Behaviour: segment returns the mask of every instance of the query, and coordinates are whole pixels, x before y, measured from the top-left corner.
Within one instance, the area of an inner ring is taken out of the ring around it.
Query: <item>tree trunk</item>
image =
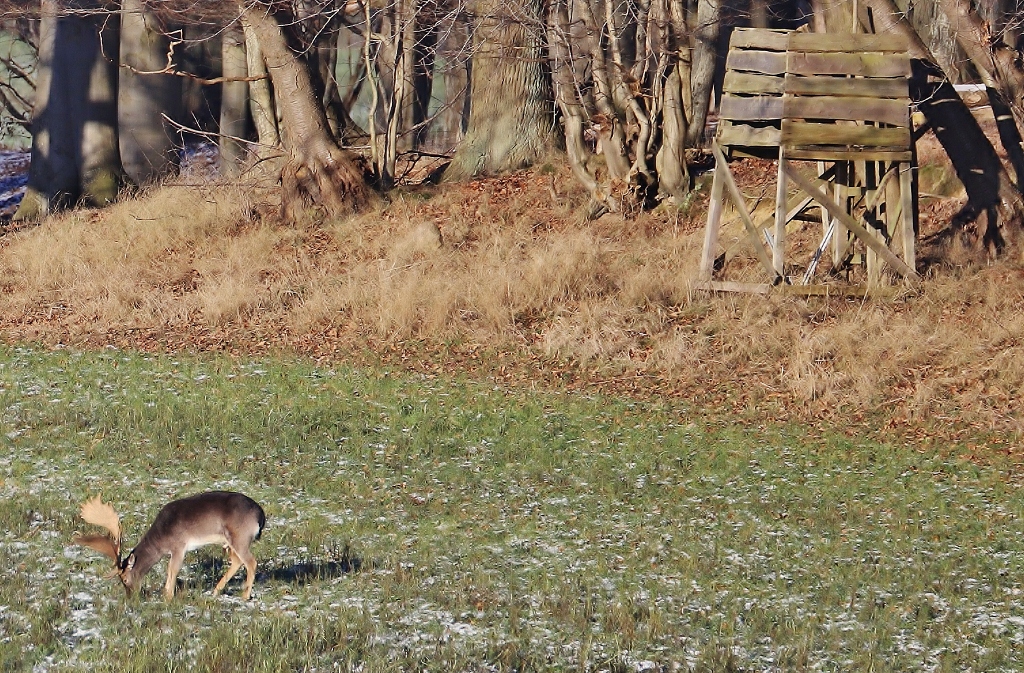
[[[115,16],[107,17],[101,16],[94,20],[98,36],[99,52],[94,55],[89,75],[89,86],[83,106],[81,164],[82,195],[88,205],[105,205],[114,201],[125,180],[125,174],[119,152],[118,87],[119,18]]]
[[[543,38],[537,27],[543,25],[542,1],[538,0],[518,0],[514,13],[498,0],[479,0],[477,13],[483,18],[475,33],[470,93],[471,98],[468,130],[444,176],[445,180],[457,180],[527,167],[543,155],[552,142],[553,120],[550,89],[544,66]]]
[[[685,158],[685,145],[688,132],[683,87],[689,85],[689,71],[684,56],[686,33],[685,9],[682,0],[670,0],[668,16],[662,18],[663,36],[669,48],[665,56],[669,61],[669,72],[664,84],[662,119],[662,143],[656,158],[656,165],[659,182],[659,192],[681,200],[689,190],[690,178]]]
[[[414,31],[413,94],[411,108],[410,128],[414,129],[411,147],[418,150],[424,145],[427,135],[427,122],[433,86],[437,40],[441,24],[440,17],[430,13],[424,14],[421,7],[416,15]]]
[[[241,140],[247,137],[248,121],[249,83],[243,80],[248,76],[248,66],[244,41],[244,35],[240,25],[236,22],[225,29],[222,35],[222,73],[226,81],[222,85],[222,91],[219,128],[220,162],[220,174],[226,177],[237,177],[247,156],[246,144]]]
[[[946,15],[939,6],[939,0],[894,0],[894,4],[913,29],[917,33],[932,55],[932,59],[951,80],[954,85],[970,79],[971,73],[966,56],[957,44],[956,35],[959,27],[949,21]],[[840,3],[847,12],[849,3]]]
[[[719,38],[721,19],[721,0],[698,0],[697,26],[694,32],[695,41],[691,80],[693,107],[690,125],[687,134],[687,144],[692,147],[701,145],[709,110],[717,63]]]
[[[182,92],[182,78],[169,74],[159,74],[176,63],[168,63],[172,27],[167,25],[153,12],[146,8],[143,0],[121,0],[121,67],[118,91],[119,145],[122,160],[127,175],[138,184],[150,182],[176,170],[179,162],[180,136],[160,115],[165,114],[173,119],[180,119]]]
[[[280,144],[280,138],[274,101],[270,79],[256,33],[243,15],[240,20],[244,34],[248,76],[254,78],[249,83],[249,94],[250,112],[257,135],[257,155],[262,159],[274,153]]]
[[[111,202],[116,196],[124,178],[117,147],[116,55],[118,48],[117,20],[79,14],[62,16],[58,0],[43,0],[41,10],[39,59],[35,105],[33,114],[31,163],[26,193],[14,218],[20,220],[39,218],[54,210],[71,206],[81,198],[91,205],[101,205]]]
[[[282,143],[288,159],[281,176],[283,189],[282,212],[287,221],[296,221],[306,201],[311,202],[331,215],[362,207],[370,196],[370,190],[363,173],[352,155],[338,147],[331,134],[325,111],[314,90],[307,67],[288,46],[280,24],[264,7],[240,3],[240,11],[258,39],[273,84],[275,96],[280,110]]]

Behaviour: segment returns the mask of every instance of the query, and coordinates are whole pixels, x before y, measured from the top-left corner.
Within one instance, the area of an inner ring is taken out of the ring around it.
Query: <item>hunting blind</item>
[[[806,295],[851,290],[851,278],[864,290],[883,283],[886,268],[905,280],[915,279],[915,155],[913,149],[909,91],[910,61],[903,38],[890,34],[821,34],[761,29],[736,29],[731,38],[716,136],[711,148],[716,160],[700,272],[701,287],[713,290],[767,292],[778,285]],[[742,156],[778,160],[774,214],[757,223],[729,167],[729,161]],[[726,197],[733,204],[744,230],[723,245],[723,215]],[[753,248],[756,270],[747,269],[740,280],[728,278],[743,248]],[[827,253],[829,264],[825,267],[832,280],[846,280],[846,285],[826,284],[818,267]],[[821,221],[821,236],[805,234],[807,221]],[[808,213],[817,206],[819,217],[811,218]]]

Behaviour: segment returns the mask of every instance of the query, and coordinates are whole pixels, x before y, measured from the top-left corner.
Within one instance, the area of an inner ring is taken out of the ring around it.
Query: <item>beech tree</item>
[[[124,180],[118,145],[117,96],[117,56],[119,48],[119,16],[104,12],[98,3],[86,3],[84,8],[72,14],[64,13],[57,0],[42,0],[39,33],[39,59],[31,127],[33,139],[29,177],[26,193],[15,215],[15,219],[35,219],[55,209],[72,205],[80,199],[91,205],[103,205],[114,200]]]
[[[445,174],[445,180],[458,180],[480,175],[493,174],[529,166],[547,151],[553,141],[554,117],[550,80],[545,69],[543,3],[539,0],[517,0],[511,3],[498,0],[476,0],[473,5],[478,21],[474,28],[468,128]]]
[[[182,79],[171,72],[177,66],[171,44],[173,35],[180,35],[180,27],[174,23],[173,15],[154,11],[141,0],[121,0],[121,35],[117,106],[120,156],[126,173],[138,185],[166,175],[177,168],[180,137],[162,116],[178,119],[182,96]]]

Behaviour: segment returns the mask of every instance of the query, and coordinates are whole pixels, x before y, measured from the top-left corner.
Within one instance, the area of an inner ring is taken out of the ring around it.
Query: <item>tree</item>
[[[557,0],[548,6],[548,45],[556,101],[562,116],[566,147],[574,172],[592,194],[591,217],[607,211],[634,212],[667,197],[683,198],[691,186],[685,159],[685,148],[701,142],[718,58],[718,34],[721,12],[718,0],[699,0],[696,31],[689,26],[685,0],[629,1],[617,4],[588,0]]]
[[[56,0],[42,0],[39,45],[39,59],[32,127],[33,139],[28,187],[14,219],[35,219],[57,209],[72,205],[80,199],[91,205],[104,205],[115,198],[124,180],[118,148],[117,93],[118,16],[101,11],[96,4],[74,13],[64,13]]]
[[[553,113],[550,82],[545,69],[543,3],[539,0],[519,0],[509,3],[492,0],[478,0],[474,5],[479,21],[474,30],[470,92],[470,108],[467,132],[445,173],[445,180],[456,180],[517,169],[530,165],[545,153],[553,140]]]
[[[697,25],[694,32],[693,79],[693,103],[692,120],[687,139],[689,145],[694,146],[700,143],[700,137],[704,130],[710,105],[710,100],[719,53],[719,38],[722,15],[721,0],[698,0]]]
[[[233,177],[237,175],[246,159],[246,147],[240,139],[245,139],[248,126],[249,89],[248,76],[248,63],[245,46],[245,37],[240,22],[234,20],[222,33],[222,73],[223,79],[219,125],[220,171],[222,176]]]
[[[7,41],[6,48],[0,55],[0,63],[6,75],[0,82],[0,132],[9,138],[29,130],[33,105],[38,57],[38,21],[30,17],[22,16],[3,20],[0,29],[13,38]]]
[[[268,6],[243,3],[238,4],[241,17],[256,38],[272,81],[276,105],[280,113],[281,142],[288,159],[281,173],[283,192],[282,211],[287,220],[294,221],[305,203],[314,203],[330,214],[363,207],[370,195],[370,188],[354,156],[340,148],[332,137],[328,120],[322,104],[318,99],[307,66],[289,47],[282,25]],[[295,16],[284,16],[284,21],[294,23]]]
[[[182,79],[171,72],[177,65],[172,47],[172,35],[181,29],[173,23],[173,17],[156,12],[146,6],[144,0],[121,0],[121,17],[120,61],[123,66],[119,72],[117,105],[120,155],[126,173],[138,185],[164,176],[177,168],[180,138],[162,116],[178,119],[182,96]]]
[[[987,88],[991,107],[995,117],[1002,145],[1007,152],[1016,175],[1018,190],[1024,187],[1024,150],[1018,125],[1024,123],[1024,54],[1001,39],[998,31],[980,16],[975,6],[962,0],[940,0],[941,9],[957,27],[956,39],[980,75]]]

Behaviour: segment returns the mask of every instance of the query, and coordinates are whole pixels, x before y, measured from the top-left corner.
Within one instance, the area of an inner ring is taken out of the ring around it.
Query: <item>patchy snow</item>
[[[110,612],[127,608],[117,582],[102,578],[108,566],[93,551],[66,545],[76,527],[74,504],[87,494],[118,487],[128,540],[136,540],[161,501],[202,487],[244,490],[263,504],[269,515],[268,531],[255,549],[260,563],[253,601],[241,601],[236,578],[223,598],[208,596],[221,568],[217,551],[190,555],[182,574],[184,599],[166,607],[159,602],[160,567],[148,580],[145,610],[166,611],[160,629],[184,615],[196,631],[195,643],[174,655],[183,668],[196,662],[204,632],[227,612],[308,624],[315,617],[370,620],[375,626],[368,646],[397,657],[429,659],[442,647],[471,656],[497,643],[524,642],[554,668],[592,667],[643,672],[733,665],[738,670],[779,671],[798,667],[789,656],[801,647],[807,670],[831,671],[858,667],[864,643],[877,643],[878,614],[900,627],[887,633],[879,652],[907,670],[940,670],[947,657],[978,658],[997,640],[1024,649],[1024,560],[1019,502],[1010,507],[1000,492],[967,479],[939,484],[963,509],[909,506],[902,516],[887,493],[852,492],[837,500],[845,468],[812,464],[784,446],[763,446],[741,476],[688,470],[662,474],[634,461],[624,462],[615,488],[557,466],[544,476],[564,483],[493,478],[485,469],[504,448],[499,441],[472,442],[456,455],[424,458],[424,468],[395,463],[394,439],[404,426],[382,417],[367,424],[370,440],[331,437],[301,450],[316,453],[305,469],[330,475],[330,489],[288,478],[297,455],[258,446],[231,453],[247,465],[264,461],[269,475],[265,483],[228,471],[206,479],[187,461],[179,472],[153,472],[140,439],[137,461],[123,461],[118,450],[86,457],[97,439],[85,429],[76,439],[46,437],[24,401],[27,396],[92,409],[91,394],[118,405],[119,387],[111,381],[36,380],[0,362],[1,386],[17,391],[0,410],[8,440],[23,450],[0,453],[0,496],[29,503],[22,532],[0,531],[0,556],[9,567],[30,568],[22,603],[0,606],[0,644],[31,626],[34,610],[57,603],[66,609],[54,622],[59,651],[41,656],[33,670],[87,670],[111,637]],[[977,537],[970,547],[938,535],[983,512],[1005,521],[1006,543]],[[155,375],[150,384],[188,401],[215,377],[186,371]],[[854,576],[854,591],[838,601],[829,596],[832,576]],[[780,479],[762,464],[781,454],[799,467]],[[814,536],[800,519],[816,515],[833,517],[834,528]],[[924,569],[941,572],[934,586],[905,590]],[[892,550],[898,531],[919,530],[918,545]],[[795,643],[784,638],[810,624],[819,642]],[[246,364],[233,372],[240,377],[266,377],[266,369]],[[350,542],[362,564],[356,571],[343,551]],[[611,438],[594,460],[612,460]],[[34,455],[29,447],[45,444],[49,451]]]

